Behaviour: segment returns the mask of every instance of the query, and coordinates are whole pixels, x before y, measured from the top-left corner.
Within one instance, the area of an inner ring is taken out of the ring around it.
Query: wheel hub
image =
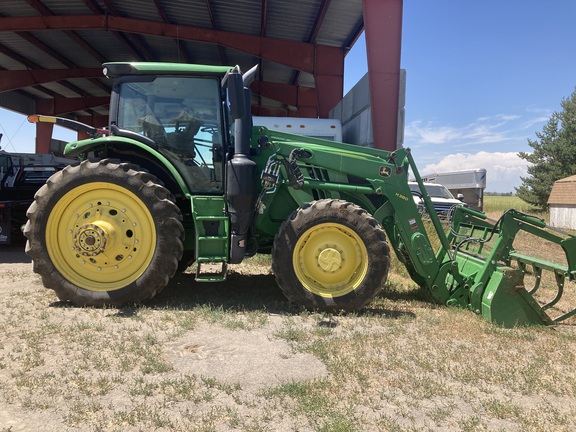
[[[92,223],[81,226],[76,230],[73,240],[75,248],[82,256],[96,256],[104,252],[112,233],[113,229],[110,225],[104,222],[101,222],[97,224]]]
[[[318,257],[318,264],[323,271],[328,272],[333,272],[337,270],[341,267],[342,261],[342,256],[340,252],[334,248],[330,247],[327,247],[321,251]]]

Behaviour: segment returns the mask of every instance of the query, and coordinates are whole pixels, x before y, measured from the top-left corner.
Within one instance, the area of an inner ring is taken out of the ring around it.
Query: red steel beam
[[[43,154],[50,153],[50,145],[54,123],[42,123],[38,122],[36,125],[36,141],[35,152],[38,154]]]
[[[387,150],[395,150],[397,143],[398,113],[402,24],[402,0],[363,0],[363,15],[364,19],[371,105],[372,126],[375,148]]]
[[[300,86],[261,81],[256,81],[252,84],[251,88],[256,94],[282,103],[296,107],[305,107],[317,109],[317,93],[315,88],[304,87]]]
[[[0,31],[74,30],[93,29],[105,29],[111,31],[115,31],[173,38],[184,40],[197,41],[222,45],[276,62],[305,72],[314,73],[317,50],[318,46],[312,43],[297,42],[238,33],[229,32],[143,20],[104,15],[89,15],[87,16],[46,16],[4,17],[0,18]],[[339,48],[321,46],[324,51],[333,50],[340,53]]]
[[[99,128],[103,128],[107,126],[108,126],[108,122],[109,118],[107,115],[94,115],[90,116],[79,116],[77,119],[79,122],[93,126]]]
[[[329,112],[343,97],[344,54],[344,50],[330,48],[323,46],[317,46],[317,54],[315,58],[315,70],[314,75],[317,94],[318,116],[322,118],[329,118]]]
[[[107,97],[89,97],[71,98],[66,98],[62,97],[58,98],[45,99],[37,100],[36,109],[39,114],[54,116],[58,116],[78,110],[85,110],[109,104],[111,98]]]
[[[104,76],[101,68],[91,69],[56,69],[12,70],[4,70],[0,71],[0,92],[10,91],[30,86],[56,81],[64,80],[70,78],[92,78]]]

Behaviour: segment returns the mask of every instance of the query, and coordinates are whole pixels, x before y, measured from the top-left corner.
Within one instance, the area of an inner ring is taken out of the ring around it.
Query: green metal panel
[[[199,270],[202,263],[223,263],[223,271],[217,274],[211,273],[204,275],[198,270],[195,278],[200,281],[220,281],[225,279],[226,275],[226,265],[229,255],[229,218],[226,211],[226,204],[223,196],[191,196],[190,200],[195,229],[195,252],[196,260]]]
[[[507,327],[541,324],[553,325],[553,322],[529,293],[523,288],[523,276],[520,270],[505,267],[499,269],[492,274],[489,285],[484,291],[482,301],[481,313],[483,317],[494,323]]]
[[[184,179],[177,169],[173,165],[162,153],[138,141],[127,138],[115,136],[110,136],[71,142],[66,145],[64,152],[65,156],[77,156],[97,150],[98,151],[115,144],[120,143],[138,148],[141,151],[160,161],[169,171],[179,186],[183,194],[189,194],[189,190]]]
[[[173,74],[197,76],[206,75],[214,75],[222,77],[234,67],[232,66],[218,66],[177,63],[147,62],[110,62],[102,64],[105,69],[105,74],[110,77],[121,75],[133,74],[138,75],[168,75]]]

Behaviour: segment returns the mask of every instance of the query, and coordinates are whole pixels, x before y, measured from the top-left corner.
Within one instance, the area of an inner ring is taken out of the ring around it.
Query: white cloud
[[[405,140],[415,147],[428,144],[439,145],[444,145],[467,146],[477,144],[497,143],[517,138],[508,131],[500,129],[510,121],[518,119],[514,116],[499,116],[491,118],[482,118],[472,123],[459,127],[441,125],[437,125],[433,122],[424,123],[420,121],[415,121],[406,125],[405,132]]]
[[[487,169],[487,192],[514,192],[514,188],[521,185],[521,177],[527,177],[528,162],[516,156],[518,151],[529,151],[528,138],[535,138],[532,128],[539,129],[538,125],[547,122],[549,111],[529,106],[522,115],[504,113],[480,117],[461,126],[432,122],[414,121],[407,124],[405,130],[405,146],[414,149],[413,153],[417,161],[420,173],[426,175],[434,173],[483,168]]]
[[[470,147],[494,144],[510,144],[515,146],[519,143],[525,144],[529,138],[533,136],[533,131],[529,130],[536,125],[544,123],[548,118],[543,114],[543,110],[526,110],[530,115],[524,116],[513,114],[502,114],[480,117],[469,123],[461,126],[456,126],[418,120],[406,124],[405,131],[405,138],[406,146],[414,148],[431,145],[436,146],[449,146],[455,148]],[[479,146],[478,150],[483,149]]]
[[[516,152],[491,152],[482,151],[475,153],[458,153],[449,155],[442,158],[439,162],[429,164],[419,169],[420,173],[424,175],[435,173],[484,168],[487,170],[487,186],[486,191],[493,192],[514,192],[514,187],[520,186],[521,182],[520,177],[525,177],[527,173],[528,162],[518,157]]]

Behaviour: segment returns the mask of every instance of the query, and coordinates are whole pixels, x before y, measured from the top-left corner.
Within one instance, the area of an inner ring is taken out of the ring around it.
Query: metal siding
[[[152,0],[115,0],[110,2],[116,10],[120,16],[125,17],[153,21],[161,21],[156,8]]]
[[[187,2],[163,2],[162,6],[168,20],[172,24],[184,25],[189,26],[203,28],[212,28],[209,12],[204,1],[189,1]]]
[[[89,94],[93,96],[100,97],[105,97],[110,95],[110,91],[107,92],[99,86],[94,83],[90,80],[83,79],[79,78],[74,78],[66,80],[71,83],[75,86]],[[101,78],[100,81],[105,82],[104,80],[108,81],[107,85],[109,85],[111,90],[111,82],[105,78]]]
[[[261,9],[261,1],[247,0],[212,0],[211,3],[217,30],[255,35],[260,35]]]
[[[13,92],[4,92],[0,94],[0,106],[6,107],[17,112],[22,113],[22,112],[32,114],[35,110],[35,100],[26,97],[19,93]],[[5,137],[9,141],[9,137]],[[2,146],[6,147],[6,143]]]
[[[42,84],[43,87],[48,89],[59,94],[60,95],[67,98],[72,98],[81,97],[81,95],[80,95],[57,82],[50,82],[52,83],[48,83]]]
[[[43,50],[39,48],[12,32],[0,32],[0,44],[20,55],[20,56],[41,67],[46,68],[51,68],[56,69],[65,67],[64,65]],[[20,66],[13,69],[25,69],[26,66],[18,62]],[[5,67],[2,63],[1,67]]]
[[[38,31],[29,33],[67,59],[79,68],[92,68],[100,66],[100,62],[94,58],[72,39],[62,32],[55,32]],[[68,67],[63,65],[62,65],[58,67]]]
[[[184,44],[185,51],[188,55],[192,63],[212,65],[221,65],[221,61],[220,59],[219,52],[215,44],[211,44],[193,41],[185,41]]]
[[[326,14],[323,25],[320,30],[316,41],[318,44],[336,47],[350,48],[345,46],[349,41],[354,39],[358,36],[353,33],[362,26],[363,19],[362,12],[362,0],[343,0],[335,1],[333,0],[330,5]]]
[[[289,83],[293,76],[293,70],[290,68],[274,62],[266,60],[262,61],[264,71],[263,78],[264,81],[280,83]]]
[[[313,29],[314,23],[322,0],[309,1],[311,0],[295,0],[290,2],[280,1],[269,1],[268,14],[267,36],[275,38],[303,42],[307,42]]]
[[[12,1],[4,0],[0,2],[0,14],[4,16],[10,17],[27,16],[35,16],[40,14],[34,9],[26,2],[22,1]]]
[[[26,68],[19,62],[8,56],[4,54],[0,53],[0,68],[6,69],[9,70],[21,70]],[[0,34],[0,44],[3,44],[3,35]]]
[[[115,34],[115,32],[95,30],[79,30],[75,32],[82,37],[85,41],[110,62],[115,61],[135,61],[140,59],[135,58],[127,47],[119,41],[119,39]]]
[[[83,1],[57,0],[42,0],[41,2],[47,8],[55,15],[88,15],[93,14]]]

